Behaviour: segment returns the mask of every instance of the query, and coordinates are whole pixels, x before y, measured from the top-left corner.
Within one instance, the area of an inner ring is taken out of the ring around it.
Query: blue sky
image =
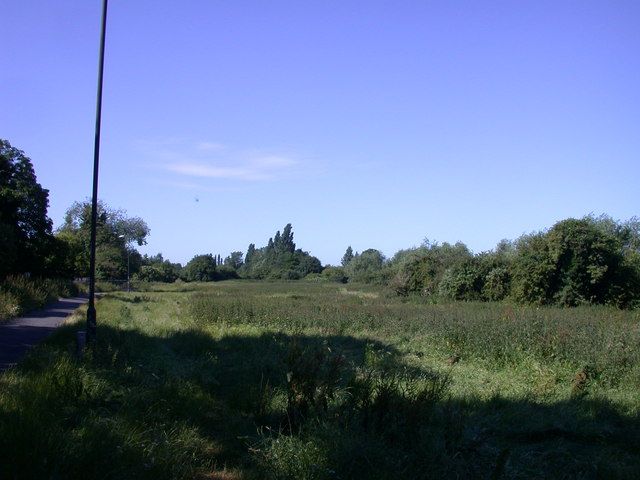
[[[349,243],[356,250],[378,248],[386,254],[430,240],[466,242],[475,252],[490,249],[501,239],[549,227],[559,219],[593,213],[624,219],[640,214],[640,1],[290,1],[218,1],[112,0],[109,5],[99,197],[146,220],[152,231],[144,251],[184,262],[197,253],[243,251],[251,241],[260,245],[290,221],[298,245],[328,263],[337,263]],[[0,37],[0,135],[31,156],[41,185],[50,190],[50,215],[58,227],[69,205],[90,195],[100,6],[100,0],[19,1],[3,3]]]

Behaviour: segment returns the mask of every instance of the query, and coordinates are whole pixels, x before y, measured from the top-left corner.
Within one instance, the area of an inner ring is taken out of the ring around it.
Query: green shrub
[[[491,269],[484,279],[484,284],[482,288],[482,298],[489,301],[499,301],[505,299],[509,294],[510,289],[511,275],[508,267],[504,266],[502,266]]]
[[[41,308],[61,297],[65,297],[72,296],[77,294],[77,289],[73,282],[67,280],[51,279],[30,278],[25,275],[8,276],[0,285],[0,320],[6,320],[14,316],[20,315],[28,311]]]
[[[347,283],[348,278],[343,267],[336,267],[331,266],[324,268],[321,274],[322,277],[330,281],[341,283]]]
[[[12,318],[20,313],[20,307],[19,300],[16,296],[9,292],[0,291],[0,322]]]
[[[441,297],[453,300],[479,300],[483,287],[484,279],[480,263],[475,257],[460,264],[452,266],[445,271],[438,287],[438,292]]]

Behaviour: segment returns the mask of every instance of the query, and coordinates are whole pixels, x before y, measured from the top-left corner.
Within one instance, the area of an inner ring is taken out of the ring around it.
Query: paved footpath
[[[74,311],[80,306],[87,302],[88,298],[78,297],[60,299],[55,303],[42,310],[34,311],[23,317],[14,319],[7,323],[0,324],[0,372],[14,365],[25,355],[28,350],[39,343],[56,329]]]

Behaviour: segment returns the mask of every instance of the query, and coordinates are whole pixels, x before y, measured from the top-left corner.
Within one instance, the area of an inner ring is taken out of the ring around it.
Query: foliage
[[[385,261],[384,255],[379,251],[375,249],[368,249],[360,253],[356,253],[345,268],[345,272],[351,282],[372,283],[384,283],[385,279],[383,275],[383,268]]]
[[[0,322],[5,321],[13,317],[18,316],[28,311],[41,308],[63,296],[67,297],[77,294],[77,288],[70,280],[53,279],[31,278],[24,275],[6,277],[0,284]]]
[[[341,263],[342,267],[346,267],[353,259],[354,258],[354,254],[351,246],[348,246],[341,260]]]
[[[471,258],[463,262],[448,268],[444,273],[440,281],[438,288],[439,295],[450,300],[476,300],[480,299],[484,281],[480,262],[475,258]]]
[[[323,268],[321,275],[324,279],[335,282],[342,283],[347,283],[348,279],[344,268],[340,267],[327,266]]]
[[[225,258],[224,262],[224,266],[229,268],[235,271],[237,271],[242,267],[243,263],[243,256],[242,252],[238,251],[230,252],[230,255]]]
[[[138,217],[128,217],[125,211],[108,207],[104,202],[98,201],[96,235],[96,278],[105,280],[120,279],[126,278],[128,262],[130,274],[138,273],[141,262],[141,256],[130,245],[134,243],[140,246],[146,244],[146,239],[149,234],[149,229],[144,220]],[[87,200],[83,202],[76,202],[67,210],[64,223],[57,233],[58,240],[65,243],[69,257],[65,261],[66,265],[73,266],[75,277],[87,277],[89,273],[89,264],[91,229],[91,202]]]
[[[216,280],[217,263],[212,254],[206,254],[202,255],[196,255],[186,264],[182,271],[182,278],[187,281],[212,281]]]
[[[632,263],[637,251],[630,239],[630,231],[610,219],[602,220],[586,217],[582,219],[568,219],[557,223],[548,232],[522,237],[517,243],[517,253],[513,266],[513,293],[516,300],[529,303],[573,306],[586,303],[597,304],[609,303],[627,307],[640,298],[640,271]]]
[[[354,284],[233,281],[229,282],[149,285],[146,294],[117,292],[103,296],[97,304],[100,326],[97,343],[79,360],[72,354],[75,332],[85,321],[81,313],[74,324],[61,328],[18,367],[0,375],[0,478],[78,477],[163,479],[212,478],[354,478],[637,478],[640,471],[639,367],[640,343],[637,313],[600,305],[568,309],[473,302],[430,305],[419,297],[399,298],[386,296],[382,287]]]
[[[50,258],[53,248],[52,223],[47,214],[48,202],[48,191],[38,183],[31,161],[22,151],[12,146],[8,141],[0,139],[0,249],[2,253],[0,260],[0,278],[12,273],[31,273],[35,275],[55,275],[59,273],[47,268],[53,266]]]
[[[391,261],[392,268],[396,271],[392,285],[397,292],[405,295],[411,292],[419,293],[423,295],[437,295],[440,283],[447,269],[469,260],[472,256],[466,245],[459,242],[454,245],[445,242],[442,245],[425,241],[424,245],[420,248],[405,250],[398,252]]]
[[[400,297],[415,293],[437,299],[498,301],[510,298],[518,302],[540,305],[553,304],[568,306],[583,304],[610,304],[622,307],[632,307],[640,302],[640,223],[635,218],[625,222],[617,222],[608,217],[587,217],[580,219],[568,219],[557,223],[548,231],[524,235],[514,242],[502,240],[493,251],[473,255],[464,244],[431,244],[427,242],[420,248],[399,251],[386,266],[391,273],[389,285]]]
[[[269,238],[267,246],[256,250],[255,244],[250,244],[247,251],[244,264],[239,269],[240,276],[257,279],[280,279],[293,280],[302,278],[311,273],[319,273],[323,270],[319,259],[300,249],[296,249],[296,245],[293,240],[293,232],[291,224],[287,224],[281,234],[278,230],[273,238]]]
[[[141,260],[141,266],[138,272],[135,276],[135,280],[147,282],[165,282],[169,283],[173,282],[179,278],[182,272],[182,266],[178,263],[174,263],[164,259],[161,253],[157,253],[159,254],[151,256],[144,255]]]

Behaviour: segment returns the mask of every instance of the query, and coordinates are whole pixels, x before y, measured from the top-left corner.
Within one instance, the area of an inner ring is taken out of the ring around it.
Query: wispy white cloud
[[[224,167],[212,165],[204,163],[179,162],[166,165],[166,170],[187,176],[203,178],[235,179],[246,180],[266,180],[272,178],[272,175],[267,172],[260,171],[260,169],[255,169],[239,167]]]
[[[159,143],[155,149],[149,143],[145,143],[145,155],[152,158],[154,168],[169,172],[175,175],[197,179],[221,179],[243,181],[273,181],[290,174],[300,162],[291,156],[266,152],[262,150],[248,150],[234,149],[217,142],[202,141],[198,142]]]

